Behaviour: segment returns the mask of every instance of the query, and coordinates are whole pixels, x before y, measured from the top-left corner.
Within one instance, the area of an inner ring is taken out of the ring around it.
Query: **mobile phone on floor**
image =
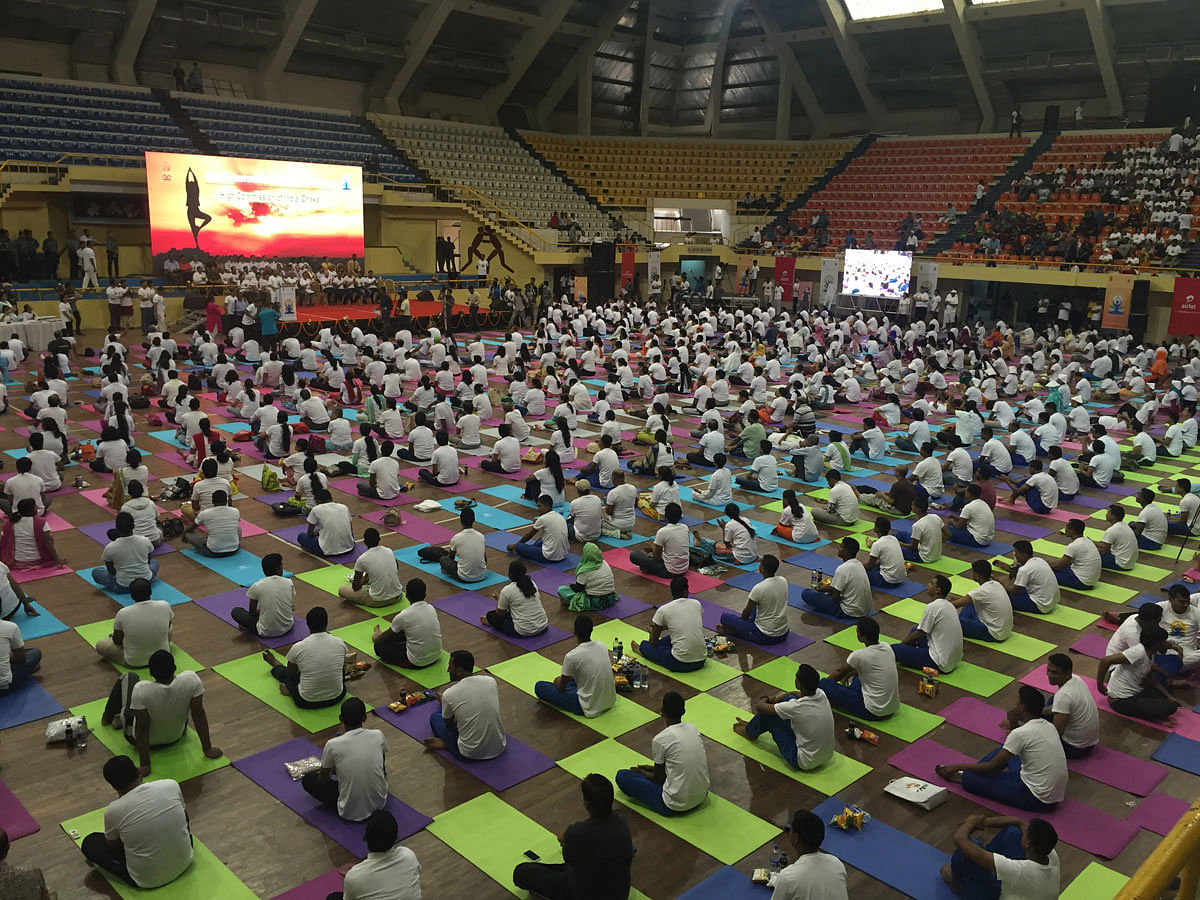
[[[526,850],[523,855],[530,860],[535,862],[540,860],[540,856],[535,852],[531,850]]]

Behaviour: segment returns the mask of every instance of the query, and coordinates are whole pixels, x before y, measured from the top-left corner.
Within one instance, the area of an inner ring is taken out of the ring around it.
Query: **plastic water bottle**
[[[816,590],[819,583],[820,576],[818,572],[815,568],[811,570],[811,589]]]
[[[779,873],[784,866],[784,856],[777,842],[773,845],[770,863],[770,872],[772,877]]]
[[[68,720],[65,729],[65,742],[67,747],[69,748],[74,746],[74,730],[70,720]]]

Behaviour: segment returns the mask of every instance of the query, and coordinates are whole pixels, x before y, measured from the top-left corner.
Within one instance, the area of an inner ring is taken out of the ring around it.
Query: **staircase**
[[[979,216],[988,210],[993,209],[994,205],[1008,189],[1012,182],[1021,178],[1030,170],[1037,158],[1050,149],[1054,141],[1059,136],[1059,131],[1042,132],[1029,146],[1024,153],[1015,158],[1003,175],[995,179],[980,201],[977,203],[940,237],[926,248],[924,255],[935,256],[952,248],[955,242],[974,232]]]
[[[1196,240],[1192,245],[1178,260],[1177,267],[1183,269],[1200,270],[1200,240]]]
[[[171,96],[170,91],[159,88],[152,88],[151,92],[188,138],[198,150],[205,154],[218,156],[222,155],[220,150],[199,127],[183,108],[177,99]]]
[[[802,193],[784,207],[765,227],[769,229],[777,228],[787,222],[793,212],[804,207],[809,200],[828,185],[834,178],[843,173],[852,162],[862,156],[875,141],[875,134],[867,134],[858,143],[823,174],[819,177]]]

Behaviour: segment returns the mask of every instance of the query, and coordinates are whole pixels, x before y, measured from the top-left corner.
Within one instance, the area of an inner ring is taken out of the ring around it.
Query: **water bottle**
[[[85,715],[80,718],[81,729],[78,735],[77,746],[81,749],[86,748],[87,741],[88,729]]]
[[[770,861],[770,871],[772,878],[779,873],[783,866],[781,863],[782,854],[778,842],[773,845]]]
[[[818,586],[820,578],[818,571],[815,568],[811,570],[811,589],[816,590]]]
[[[70,720],[68,720],[65,729],[65,742],[68,749],[74,745],[74,730]]]
[[[617,660],[621,660],[624,656],[624,652],[623,645],[620,639],[618,637],[616,645]]]
[[[614,638],[612,649],[612,653],[614,662],[620,662],[620,643],[618,638]]]

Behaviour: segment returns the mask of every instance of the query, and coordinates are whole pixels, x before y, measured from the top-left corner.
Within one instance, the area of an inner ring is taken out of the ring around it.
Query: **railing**
[[[1115,261],[1111,263],[1087,262],[1066,263],[1059,259],[1035,259],[1031,257],[1015,257],[1010,254],[1002,254],[998,257],[990,257],[978,254],[960,255],[945,250],[938,254],[919,253],[914,255],[923,257],[936,256],[942,262],[953,264],[982,265],[993,263],[997,266],[1032,268],[1036,262],[1037,269],[1057,269],[1063,265],[1078,265],[1081,272],[1100,272],[1134,274],[1158,274],[1173,275],[1193,271],[1194,267],[1187,266],[1151,265],[1143,263],[1133,266],[1121,261]]]
[[[1196,896],[1200,878],[1200,801],[1196,801],[1144,862],[1117,895],[1116,900],[1157,900],[1178,876],[1180,882],[1174,896],[1191,900]]]

